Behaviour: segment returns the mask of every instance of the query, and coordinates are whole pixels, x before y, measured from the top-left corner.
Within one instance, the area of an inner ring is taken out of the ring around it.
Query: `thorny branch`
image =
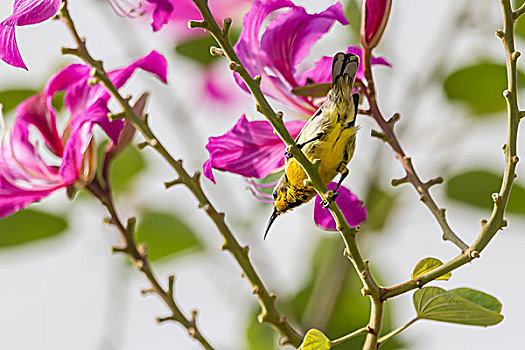
[[[189,189],[198,201],[199,208],[203,209],[212,220],[224,239],[221,249],[229,251],[241,267],[243,274],[249,281],[262,309],[258,319],[262,322],[268,323],[281,333],[281,344],[291,344],[298,347],[302,341],[302,337],[288,322],[285,316],[278,311],[275,302],[276,296],[268,291],[252,265],[248,255],[248,246],[241,246],[226,223],[224,213],[218,212],[204,193],[200,184],[200,173],[195,173],[192,177],[184,168],[181,160],[176,160],[156,137],[149,125],[148,120],[135,112],[127,100],[120,93],[110,80],[105,71],[102,62],[94,59],[88,51],[85,40],[78,33],[67,7],[67,0],[63,0],[60,12],[60,16],[73,37],[77,46],[76,48],[62,48],[63,54],[70,54],[78,57],[92,68],[93,77],[97,79],[99,83],[103,84],[111,95],[115,98],[123,110],[123,116],[134,125],[146,140],[145,144],[151,147],[163,157],[178,175],[177,179],[166,184],[166,188],[176,184],[183,184]]]

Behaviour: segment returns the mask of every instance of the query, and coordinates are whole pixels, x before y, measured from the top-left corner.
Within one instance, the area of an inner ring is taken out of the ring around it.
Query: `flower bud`
[[[361,43],[364,48],[372,49],[377,46],[382,36],[388,20],[391,7],[392,0],[362,0],[361,36]]]

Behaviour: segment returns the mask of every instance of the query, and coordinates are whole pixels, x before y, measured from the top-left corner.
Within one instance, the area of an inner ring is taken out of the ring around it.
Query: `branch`
[[[324,201],[328,201],[333,193],[328,190],[315,167],[298,147],[284,125],[282,112],[276,113],[268,102],[260,88],[260,77],[252,78],[236,54],[229,39],[226,25],[232,21],[228,18],[225,19],[225,26],[223,30],[218,25],[209,8],[206,0],[193,0],[204,20],[200,21],[189,21],[189,28],[205,28],[216,40],[225,56],[230,60],[229,67],[240,76],[247,86],[256,101],[258,111],[263,114],[273,127],[275,132],[287,146],[287,152],[291,153],[307,174],[311,185]],[[367,294],[379,296],[381,292],[379,287],[371,275],[367,265],[363,260],[356,244],[356,236],[358,229],[350,226],[335,201],[330,201],[329,209],[336,222],[337,229],[342,235],[346,245],[345,254],[351,260],[361,279]]]
[[[391,332],[380,338],[378,342],[379,344],[383,344],[390,339],[396,335],[403,331],[414,323],[420,319],[416,317],[417,318],[415,318],[411,320],[401,327]]]
[[[124,247],[114,247],[112,252],[121,252],[130,256],[133,260],[136,266],[147,278],[151,284],[151,288],[141,292],[144,294],[153,293],[159,296],[169,308],[171,312],[170,316],[161,318],[157,318],[157,322],[172,321],[178,322],[187,329],[189,334],[201,344],[205,349],[210,350],[214,349],[204,337],[198,328],[196,322],[196,311],[193,311],[191,318],[187,318],[179,308],[174,298],[173,287],[174,276],[169,277],[167,291],[162,287],[156,278],[151,267],[147,254],[147,250],[145,245],[137,246],[134,238],[135,222],[135,218],[130,218],[125,227],[120,219],[114,206],[111,190],[107,187],[103,186],[96,180],[85,188],[98,199],[107,209],[110,215],[108,222],[117,228],[124,241]]]
[[[507,87],[503,94],[507,104],[508,133],[506,145],[504,149],[505,155],[505,167],[500,191],[493,196],[494,205],[490,219],[482,221],[482,229],[475,242],[469,248],[452,260],[427,273],[420,276],[416,279],[408,281],[399,285],[383,289],[383,300],[402,294],[410,290],[417,288],[479,257],[482,251],[494,237],[498,231],[507,225],[504,215],[508,202],[513,182],[516,176],[515,170],[519,159],[517,155],[517,137],[520,114],[517,98],[517,70],[516,63],[520,53],[515,51],[514,40],[514,21],[510,0],[502,0],[504,31],[498,31],[499,36],[502,41],[506,57]]]
[[[404,169],[406,174],[402,182],[410,182],[419,194],[422,202],[427,206],[434,216],[441,228],[443,233],[443,239],[451,241],[463,251],[467,249],[468,245],[461,240],[453,231],[450,227],[445,216],[445,209],[439,208],[429,191],[431,186],[441,182],[442,178],[437,178],[439,181],[431,180],[425,183],[419,177],[414,167],[410,157],[407,156],[401,146],[394,130],[394,125],[399,119],[399,115],[395,114],[390,120],[386,121],[378,107],[376,99],[376,93],[373,75],[371,68],[371,60],[372,54],[370,49],[364,49],[363,55],[364,57],[364,69],[368,87],[364,90],[370,105],[370,111],[371,115],[378,124],[382,131],[382,134],[376,131],[371,135],[381,139],[390,145]],[[400,184],[401,183],[393,180],[392,185]]]
[[[182,161],[174,159],[149,127],[147,119],[143,119],[133,110],[128,101],[122,96],[106,74],[101,62],[94,59],[87,49],[85,41],[79,35],[67,9],[67,0],[63,0],[60,12],[60,16],[72,35],[77,47],[73,49],[63,49],[64,54],[71,54],[77,56],[94,70],[94,75],[99,81],[117,101],[123,110],[126,119],[133,124],[146,140],[146,145],[151,147],[163,157],[177,174],[178,178],[177,182],[184,184],[192,193],[199,203],[199,207],[204,209],[208,216],[212,219],[224,240],[223,249],[230,251],[252,286],[253,290],[257,291],[256,295],[262,309],[259,320],[270,324],[279,331],[282,337],[280,343],[291,344],[298,347],[302,340],[302,336],[287,322],[286,317],[280,314],[275,305],[275,295],[267,290],[254,268],[248,256],[248,249],[240,245],[226,224],[224,214],[217,211],[204,193],[200,184],[198,173],[193,176],[189,175],[182,165]]]

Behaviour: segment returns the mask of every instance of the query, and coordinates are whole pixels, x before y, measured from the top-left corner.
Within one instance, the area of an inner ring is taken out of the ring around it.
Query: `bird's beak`
[[[274,206],[274,209],[272,215],[271,215],[265,230],[264,236],[263,240],[265,240],[271,226],[277,217],[278,215],[277,210]]]

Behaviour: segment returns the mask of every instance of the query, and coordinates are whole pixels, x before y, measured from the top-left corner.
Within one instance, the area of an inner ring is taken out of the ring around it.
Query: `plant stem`
[[[109,223],[115,226],[121,235],[125,246],[112,249],[115,252],[121,252],[130,256],[133,260],[137,268],[144,274],[151,284],[151,288],[143,292],[157,294],[164,302],[171,312],[170,316],[162,318],[157,318],[157,322],[171,321],[175,321],[179,323],[188,330],[188,333],[202,345],[205,349],[210,350],[214,349],[201,333],[196,324],[196,320],[197,312],[193,310],[191,318],[186,318],[176,303],[174,297],[173,285],[174,277],[170,276],[167,291],[162,287],[156,278],[150,264],[145,247],[138,247],[134,238],[134,234],[135,218],[128,220],[128,224],[125,227],[120,219],[115,207],[110,189],[101,185],[96,180],[85,188],[102,203],[106,208],[110,215]]]
[[[163,157],[178,175],[178,179],[166,184],[166,187],[177,184],[184,184],[192,193],[198,201],[199,205],[213,221],[225,241],[220,249],[229,251],[241,267],[243,274],[249,281],[262,309],[259,320],[270,324],[281,333],[281,344],[290,344],[296,347],[300,345],[303,337],[287,322],[286,317],[278,311],[275,302],[276,296],[268,291],[252,265],[248,253],[248,247],[240,245],[226,223],[224,213],[218,212],[205,195],[199,181],[201,175],[197,172],[191,177],[183,166],[181,160],[175,160],[152,131],[146,119],[136,113],[126,99],[122,96],[106,74],[101,62],[94,59],[87,49],[85,40],[80,37],[67,9],[67,0],[63,0],[60,15],[77,44],[77,48],[62,48],[63,53],[77,56],[87,64],[94,69],[94,75],[115,99],[122,108],[125,114],[125,118],[133,124],[146,140],[147,144]]]
[[[330,342],[330,343],[332,347],[342,343],[348,340],[357,336],[362,335],[368,333],[368,327],[363,327],[349,334],[337,339]]]
[[[193,0],[204,20],[200,21],[190,21],[189,26],[193,28],[201,28],[210,32],[220,46],[224,54],[230,61],[230,68],[240,76],[252,94],[257,104],[257,110],[264,115],[273,127],[276,133],[284,142],[287,146],[287,152],[291,153],[307,174],[312,186],[323,200],[327,201],[331,195],[316,168],[306,157],[296,144],[284,125],[281,112],[276,113],[271,106],[260,89],[260,77],[252,78],[236,54],[229,39],[227,29],[231,24],[231,19],[225,19],[223,30],[219,27],[209,8],[206,0]],[[335,220],[337,229],[341,234],[346,245],[345,254],[352,262],[362,281],[364,294],[376,299],[376,310],[382,310],[381,289],[372,276],[358,249],[356,241],[356,235],[359,229],[350,226],[335,201],[330,201],[329,209]],[[374,327],[370,325],[368,329],[371,334],[375,331]],[[380,331],[380,325],[373,324],[378,327]],[[381,311],[379,318],[383,315]]]
[[[414,323],[420,319],[417,317],[411,320],[403,326],[387,334],[379,339],[378,342],[381,345],[396,335],[403,331]]]
[[[409,181],[419,194],[421,200],[429,209],[435,217],[443,232],[443,239],[451,241],[463,251],[467,249],[468,245],[461,240],[453,231],[450,227],[445,216],[445,209],[439,208],[428,190],[432,185],[443,182],[442,178],[438,178],[425,183],[420,179],[413,165],[411,158],[407,157],[399,142],[394,130],[394,125],[398,118],[386,121],[379,108],[376,99],[376,93],[375,86],[371,64],[372,50],[364,48],[363,53],[364,69],[367,82],[365,90],[370,107],[371,115],[378,124],[383,133],[374,132],[372,136],[377,136],[390,145],[395,153],[397,159],[401,162],[406,174],[404,178],[392,181],[393,186]]]
[[[505,165],[501,187],[498,193],[493,194],[494,207],[488,220],[482,222],[482,229],[473,245],[450,261],[429,272],[422,275],[417,278],[392,287],[383,289],[383,300],[402,294],[410,290],[417,288],[479,257],[481,252],[495,236],[498,231],[507,225],[504,215],[510,195],[513,182],[516,176],[515,169],[519,159],[517,155],[517,136],[520,118],[517,97],[517,68],[516,63],[520,53],[514,50],[514,24],[515,18],[512,11],[510,0],[501,0],[503,15],[504,30],[496,33],[502,41],[506,57],[507,89],[503,94],[507,103],[507,110],[508,130],[507,141],[504,147],[505,159]]]

